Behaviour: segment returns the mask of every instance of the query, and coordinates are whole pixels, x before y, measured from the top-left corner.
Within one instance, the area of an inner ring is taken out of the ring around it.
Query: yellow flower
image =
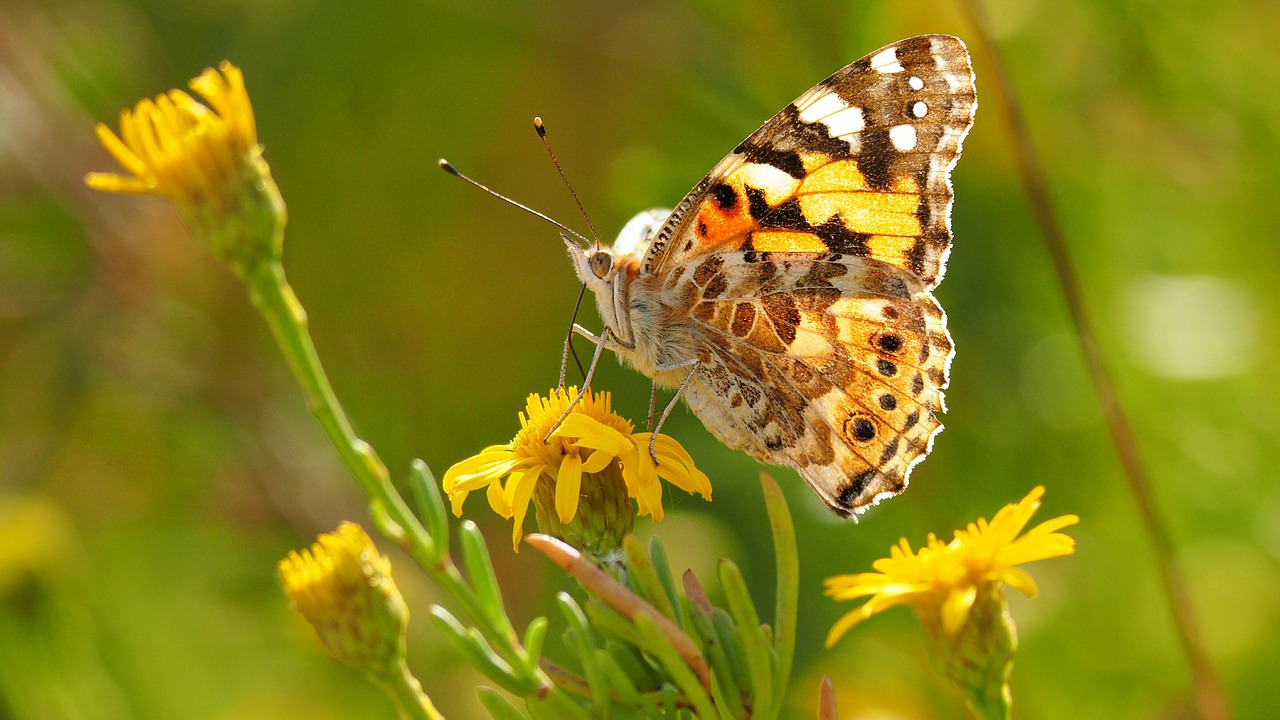
[[[954,539],[945,544],[932,535],[918,553],[914,552],[905,538],[891,549],[890,557],[878,560],[872,565],[878,572],[833,577],[826,580],[826,594],[839,601],[871,596],[866,603],[842,617],[828,633],[826,643],[829,648],[858,622],[895,605],[911,604],[922,619],[928,622],[936,618],[948,634],[955,635],[965,623],[982,587],[999,583],[1013,586],[1029,597],[1036,596],[1037,587],[1030,575],[1017,566],[1034,561],[1072,554],[1075,540],[1056,531],[1079,522],[1076,515],[1065,515],[1044,522],[1019,538],[1021,532],[1039,507],[1045,488],[1036,486],[1020,503],[1003,507],[989,523],[981,519],[954,533]]]
[[[277,565],[280,579],[293,608],[308,621],[331,656],[340,662],[378,677],[385,677],[404,660],[408,610],[391,577],[389,558],[380,554],[361,526],[345,521],[335,532],[321,535],[308,551],[292,552]]]
[[[189,84],[213,109],[199,103],[182,90],[172,90],[151,100],[145,99],[121,113],[120,128],[123,141],[104,124],[97,124],[96,132],[103,145],[131,175],[125,176],[107,173],[88,173],[86,183],[96,189],[112,192],[157,194],[184,205],[220,195],[226,182],[234,177],[245,156],[258,150],[255,121],[240,69],[224,61],[219,72],[208,69]]]
[[[530,501],[539,509],[538,519],[545,532],[559,536],[595,553],[615,548],[634,521],[629,498],[635,498],[639,514],[663,519],[660,477],[690,493],[697,492],[710,501],[712,491],[708,477],[696,468],[690,456],[675,439],[659,434],[655,444],[656,468],[649,454],[650,433],[632,433],[632,423],[612,412],[610,393],[586,393],[561,424],[554,426],[578,392],[576,388],[553,390],[546,398],[530,394],[525,411],[520,414],[521,429],[509,444],[492,446],[448,469],[442,482],[457,516],[468,494],[485,487],[492,510],[507,518],[514,518],[513,545],[518,547]],[[572,530],[576,537],[566,537],[564,532]],[[584,517],[576,518],[581,507]]]
[[[935,667],[964,693],[966,703],[976,718],[1009,718],[1012,700],[1009,682],[1017,643],[1016,631],[1004,593],[1004,585],[1011,585],[1032,598],[1038,592],[1034,580],[1018,565],[1074,553],[1074,539],[1056,531],[1079,522],[1075,515],[1065,515],[1043,522],[1025,534],[1020,534],[1039,507],[1045,488],[1036,486],[1020,503],[1003,507],[989,523],[981,519],[954,533],[954,539],[945,544],[930,533],[925,546],[915,553],[904,538],[891,551],[890,556],[872,564],[877,572],[827,578],[826,593],[839,601],[871,596],[866,603],[842,617],[828,633],[826,643],[829,648],[857,623],[891,606],[911,604],[922,624]]]
[[[243,276],[263,260],[279,259],[285,218],[284,204],[266,166],[257,137],[255,120],[240,68],[224,61],[217,71],[208,68],[189,85],[208,104],[202,104],[181,90],[172,90],[152,99],[145,99],[121,113],[119,137],[102,123],[95,128],[99,140],[129,174],[89,173],[85,182],[91,187],[108,192],[154,194],[171,200],[202,242]]]

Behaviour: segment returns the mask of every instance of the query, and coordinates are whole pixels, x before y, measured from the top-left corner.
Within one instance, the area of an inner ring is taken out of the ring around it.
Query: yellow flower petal
[[[908,603],[912,597],[908,594],[889,597],[878,596],[859,607],[847,613],[838,620],[826,636],[825,647],[831,647],[854,626],[862,621],[891,607]]]
[[[560,426],[552,433],[552,437],[569,437],[578,438],[574,443],[575,447],[606,451],[618,456],[634,447],[634,443],[626,436],[616,430],[580,413],[571,413]]]
[[[849,600],[870,595],[880,595],[893,596],[916,593],[929,588],[929,584],[904,582],[892,577],[876,573],[858,574],[832,577],[827,579],[825,594],[837,600]]]
[[[146,166],[104,123],[99,123],[95,128],[95,132],[100,142],[111,155],[128,171],[139,177],[146,173]]]
[[[594,450],[582,466],[582,471],[587,474],[598,473],[605,469],[616,457],[604,450]]]
[[[947,633],[954,636],[968,619],[969,613],[977,597],[977,586],[973,585],[953,587],[941,607],[941,618],[944,629]]]
[[[556,479],[555,496],[555,509],[561,522],[567,524],[571,522],[577,510],[582,477],[582,462],[580,456],[571,453],[565,457],[561,463]]]
[[[542,473],[542,468],[538,467],[517,475],[513,475],[509,483],[507,492],[514,522],[513,529],[513,547],[517,553],[520,541],[523,535],[523,525],[530,501],[537,482]]]
[[[1001,574],[1001,579],[1009,585],[1017,589],[1029,598],[1033,598],[1037,596],[1038,592],[1038,587],[1036,583],[1029,573],[1022,569],[1014,567],[1006,570]]]
[[[512,510],[509,504],[506,500],[504,491],[502,485],[497,482],[489,484],[486,494],[490,507],[500,516],[506,518],[512,517]]]

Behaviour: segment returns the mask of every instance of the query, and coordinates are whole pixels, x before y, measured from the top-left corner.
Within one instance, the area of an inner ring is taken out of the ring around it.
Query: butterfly
[[[715,437],[765,463],[792,466],[833,512],[848,517],[906,489],[912,468],[931,451],[954,350],[943,310],[931,293],[943,277],[951,243],[952,171],[978,105],[970,59],[963,41],[948,35],[922,35],[891,44],[841,69],[799,97],[738,145],[671,210],[649,210],[630,220],[611,247],[566,240],[576,273],[595,296],[604,327],[599,336],[577,325],[577,333],[612,351],[662,387],[674,388]]]

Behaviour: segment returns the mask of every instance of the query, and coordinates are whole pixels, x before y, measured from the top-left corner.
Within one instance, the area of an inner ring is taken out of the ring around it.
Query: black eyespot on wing
[[[902,348],[903,342],[902,337],[892,334],[885,334],[878,337],[876,343],[879,348],[885,352],[894,353],[898,352]]]
[[[863,442],[869,441],[875,437],[875,425],[866,419],[858,419],[854,425],[853,432],[856,439]]]
[[[724,183],[719,183],[710,188],[710,193],[718,208],[722,210],[730,210],[737,206],[739,198],[737,193],[734,188]]]

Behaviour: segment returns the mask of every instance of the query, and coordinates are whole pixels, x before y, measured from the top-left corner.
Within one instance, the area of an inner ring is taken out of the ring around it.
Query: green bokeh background
[[[437,157],[574,226],[583,225],[530,127],[540,114],[597,227],[608,237],[639,209],[670,205],[762,120],[833,70],[893,40],[923,32],[973,33],[954,2],[367,3],[11,0],[0,6],[0,719],[393,717],[389,702],[355,675],[327,660],[306,625],[288,612],[274,576],[275,560],[346,518],[364,521],[364,503],[337,463],[240,286],[189,237],[172,208],[155,199],[94,194],[80,184],[85,171],[115,169],[91,131],[127,105],[184,82],[225,57],[244,68],[267,156],[291,212],[285,263],[334,384],[358,428],[398,475],[420,456],[440,475],[452,463],[513,435],[525,396],[551,387],[577,286],[554,228],[485,197],[435,168]],[[1271,718],[1280,704],[1280,393],[1276,370],[1280,208],[1280,12],[1273,2],[994,1],[993,24],[1033,132],[1109,363],[1128,407],[1217,669],[1238,718]],[[821,674],[834,676],[843,718],[952,718],[963,712],[956,694],[932,671],[915,618],[904,609],[873,619],[829,652],[820,640],[843,608],[820,596],[823,576],[864,570],[898,538],[942,534],[1047,485],[1043,516],[1079,513],[1078,554],[1033,567],[1042,597],[1012,600],[1022,642],[1013,683],[1017,718],[1192,718],[1188,674],[1136,513],[1112,452],[1021,184],[985,55],[975,55],[981,108],[956,173],[955,244],[941,298],[958,348],[943,433],[906,494],[849,525],[830,516],[791,471],[777,470],[796,515],[802,559],[801,628],[790,716],[812,717]],[[715,482],[715,503],[673,493],[660,532],[678,570],[690,565],[709,579],[721,555],[741,563],[761,606],[772,604],[771,552],[754,461],[717,443],[683,410],[668,423]],[[440,593],[393,551],[398,580],[413,610],[412,667],[449,718],[481,717],[471,672],[424,620]],[[485,528],[517,622],[545,612],[562,580],[536,552],[510,553],[508,529],[476,497],[467,509]],[[608,361],[598,379],[624,415],[644,417],[648,381]]]

